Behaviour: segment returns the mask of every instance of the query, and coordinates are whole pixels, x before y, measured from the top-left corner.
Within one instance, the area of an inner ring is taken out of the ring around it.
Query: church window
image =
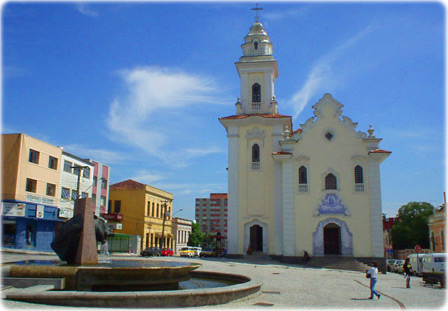
[[[364,184],[363,177],[363,168],[359,165],[358,165],[354,168],[355,186],[355,191],[358,192],[362,192],[364,191],[364,187],[363,182]]]
[[[252,147],[252,169],[259,169],[260,167],[260,149],[258,144],[254,144]]]
[[[256,83],[252,85],[252,102],[261,102],[261,88],[260,84]]]
[[[337,188],[337,181],[336,176],[330,173],[325,178],[325,189],[328,190],[332,190],[332,189],[336,190]]]
[[[331,141],[332,140],[334,136],[331,132],[327,132],[325,135],[326,139],[329,141]]]
[[[307,169],[305,166],[301,166],[299,169],[299,192],[307,192],[308,190],[307,173]]]
[[[254,42],[254,49],[257,50],[258,48],[258,42]]]

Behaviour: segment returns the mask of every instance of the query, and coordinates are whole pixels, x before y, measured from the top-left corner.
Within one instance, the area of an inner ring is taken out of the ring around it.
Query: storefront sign
[[[71,218],[73,215],[73,211],[69,209],[60,209],[58,214],[59,218]]]
[[[123,227],[121,223],[107,223],[106,226],[111,229],[114,230],[122,230]]]
[[[36,212],[36,218],[43,218],[44,216],[44,206],[42,205],[37,205]]]
[[[26,195],[26,200],[30,202],[46,204],[55,205],[55,199],[41,196],[29,194]]]
[[[2,215],[9,216],[17,216],[24,217],[25,215],[26,205],[23,203],[15,203],[3,202],[2,205]]]

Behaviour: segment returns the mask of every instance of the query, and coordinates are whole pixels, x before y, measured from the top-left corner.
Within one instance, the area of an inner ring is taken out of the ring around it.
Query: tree
[[[198,223],[193,223],[192,226],[192,231],[189,237],[187,244],[189,246],[198,247],[203,245],[204,243],[205,238],[205,234],[201,232],[200,224]]]
[[[428,220],[434,211],[434,206],[426,202],[409,202],[398,210],[397,220],[391,231],[394,249],[400,249],[413,248],[417,245],[419,245],[423,248],[429,248],[429,231]]]

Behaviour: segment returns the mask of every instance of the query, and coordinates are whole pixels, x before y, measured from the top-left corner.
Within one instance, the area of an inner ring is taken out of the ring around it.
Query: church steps
[[[312,257],[309,262],[305,264],[308,267],[322,268],[335,269],[347,270],[364,272],[369,269],[369,266],[359,261],[355,258],[351,257],[328,257]]]

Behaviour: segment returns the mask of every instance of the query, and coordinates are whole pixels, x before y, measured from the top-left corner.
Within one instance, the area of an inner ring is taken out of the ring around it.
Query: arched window
[[[325,178],[325,189],[328,190],[337,189],[337,181],[336,176],[330,173]]]
[[[260,149],[258,144],[254,144],[252,147],[252,169],[256,170],[260,169]]]
[[[435,237],[434,232],[431,232],[431,238],[432,250],[435,251],[436,245]]]
[[[260,84],[256,83],[252,85],[252,102],[261,102],[261,88]]]
[[[259,146],[258,144],[254,144],[252,147],[252,162],[260,162],[260,151]]]
[[[299,184],[307,184],[307,171],[306,167],[302,166],[299,169]]]
[[[357,165],[354,169],[355,183],[360,184],[364,183],[363,182],[363,170],[361,166],[359,165]]]
[[[444,234],[444,230],[441,230],[440,235],[441,233],[441,245],[443,252],[445,249],[445,241]]]
[[[305,166],[301,166],[299,169],[299,192],[307,192],[308,190],[307,173],[307,169]]]
[[[254,42],[254,49],[257,50],[258,48],[258,42]]]

